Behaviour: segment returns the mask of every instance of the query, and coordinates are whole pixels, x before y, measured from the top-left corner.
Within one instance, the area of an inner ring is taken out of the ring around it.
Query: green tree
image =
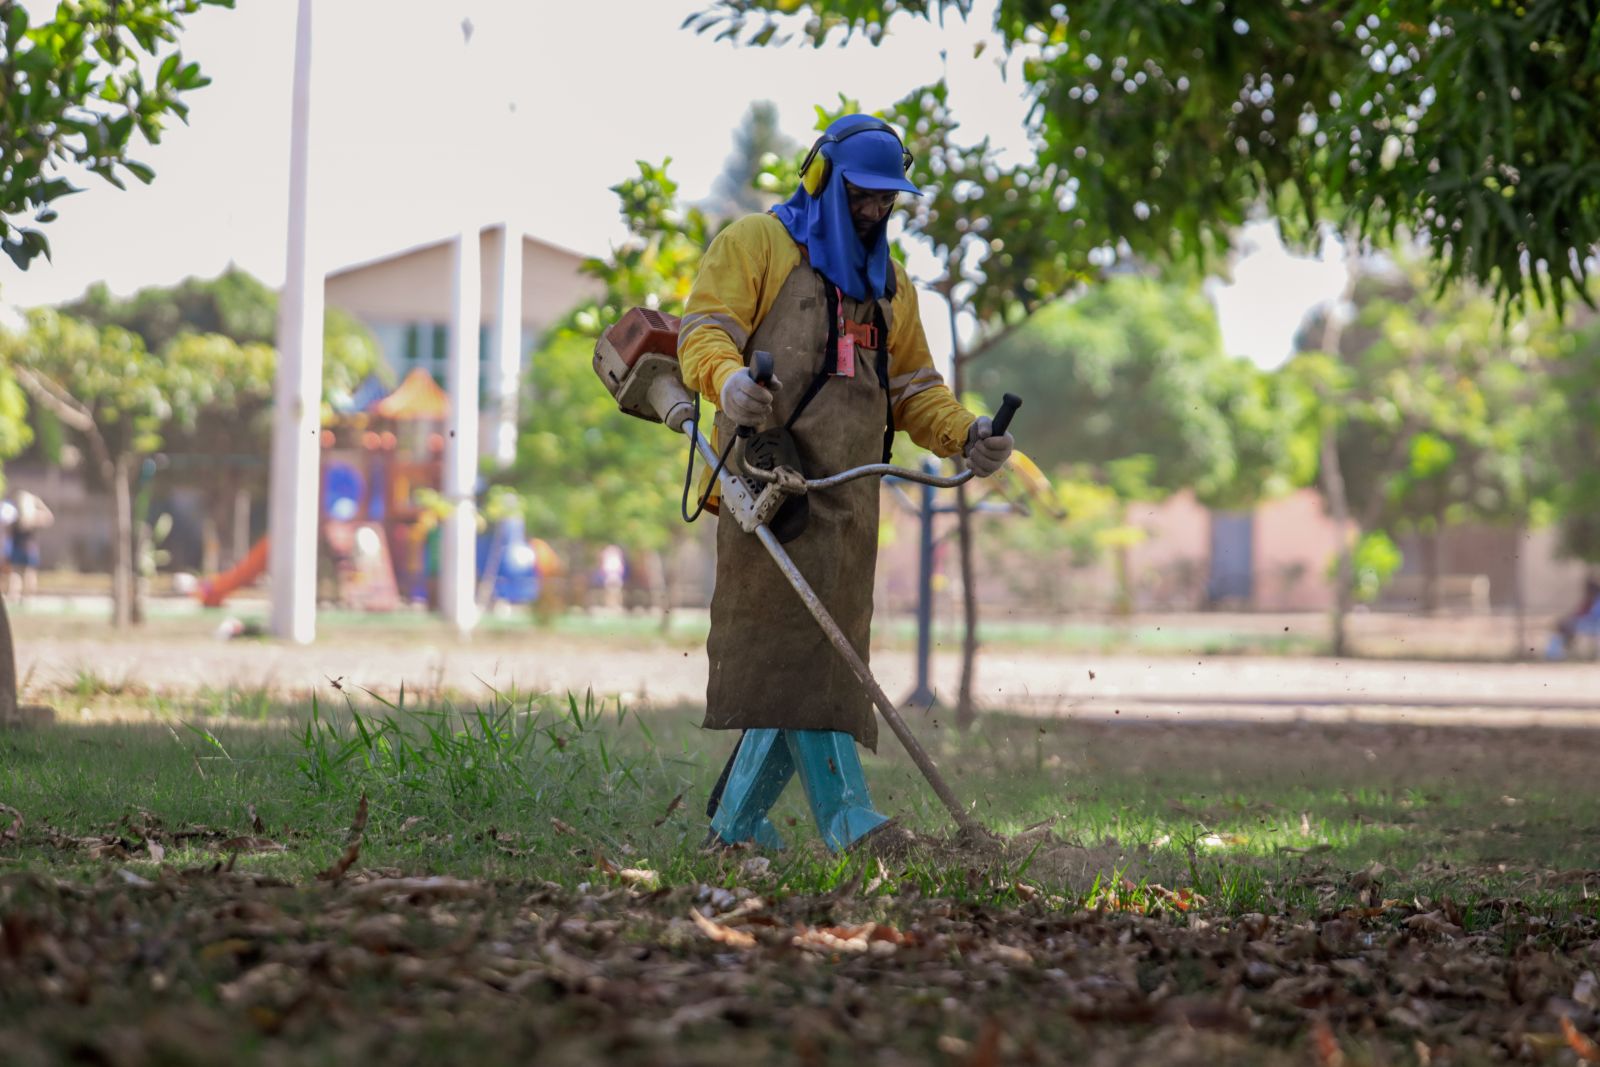
[[[1567,554],[1593,565],[1600,565],[1600,364],[1600,320],[1591,320],[1576,330],[1564,332],[1558,340],[1558,355],[1550,364],[1551,381],[1560,403],[1559,417],[1544,424],[1540,430],[1550,449],[1554,488],[1549,497],[1553,513],[1561,525],[1562,545]]]
[[[1337,472],[1341,505],[1364,541],[1389,545],[1403,535],[1413,535],[1420,549],[1426,609],[1437,607],[1438,538],[1445,527],[1471,519],[1527,527],[1546,511],[1559,483],[1551,446],[1561,435],[1563,408],[1550,374],[1558,333],[1549,315],[1505,316],[1490,293],[1465,284],[1430,299],[1426,267],[1401,252],[1358,268],[1351,292],[1352,320],[1329,332],[1326,321],[1311,323],[1307,336],[1336,339],[1333,349],[1300,355],[1284,371],[1319,396],[1318,417],[1332,447],[1323,449],[1322,466]],[[1352,561],[1342,560],[1337,580],[1339,614],[1347,608],[1358,586],[1376,592]],[[1342,650],[1343,618],[1335,618],[1335,650]]]
[[[680,316],[713,229],[703,209],[681,204],[678,184],[668,175],[669,160],[658,165],[640,161],[638,174],[614,186],[630,238],[607,259],[588,260],[584,269],[605,284],[602,296],[579,307],[547,337],[532,359],[532,385],[537,401],[523,414],[516,463],[497,480],[523,493],[529,531],[590,543],[616,543],[633,553],[661,554],[690,535],[679,515],[687,442],[655,424],[621,415],[611,397],[595,382],[591,363],[594,343],[601,332],[631,306],[649,306]],[[660,589],[664,627],[670,619],[671,589]],[[656,567],[663,579],[670,579],[670,567]]]
[[[148,351],[166,354],[169,387],[183,391],[159,431],[164,462],[159,477],[167,488],[183,484],[199,489],[205,502],[203,539],[208,557],[216,555],[217,532],[233,520],[233,500],[240,491],[259,498],[266,492],[276,354],[277,293],[246,271],[231,266],[215,278],[188,278],[172,286],[150,286],[124,298],[115,298],[103,284],[93,285],[81,298],[63,306],[64,312],[98,327],[117,326],[138,335]],[[326,398],[350,394],[369,373],[386,373],[376,341],[361,323],[342,310],[330,307],[325,312],[323,393]]]
[[[1077,296],[1042,309],[1021,327],[991,346],[974,372],[973,384],[990,397],[1021,386],[1037,410],[1027,437],[1028,453],[1046,469],[1072,483],[1090,482],[1105,487],[1114,503],[1112,527],[1094,530],[1093,545],[1116,550],[1120,603],[1131,608],[1127,577],[1126,507],[1134,501],[1158,499],[1188,487],[1208,506],[1242,509],[1306,483],[1315,470],[1314,440],[1297,424],[1298,397],[1247,360],[1226,356],[1213,308],[1196,287],[1121,273]]]
[[[1529,0],[1520,4],[1476,0],[1266,0],[1256,4],[1136,1],[1047,5],[1030,0],[998,0],[993,27],[1006,54],[1017,57],[1034,107],[1027,121],[1040,153],[1035,172],[1050,176],[1062,211],[1040,221],[1067,243],[1079,232],[1110,231],[1122,252],[1150,259],[1189,258],[1203,265],[1225,255],[1247,213],[1264,204],[1293,235],[1309,236],[1324,221],[1364,239],[1418,233],[1440,278],[1475,280],[1503,300],[1563,301],[1585,290],[1588,254],[1600,241],[1600,130],[1593,114],[1600,67],[1600,0]],[[968,17],[972,0],[714,0],[685,26],[756,44],[778,44],[798,36],[818,46],[860,33],[876,44],[893,18]]]
[[[172,413],[161,384],[165,369],[137,335],[115,326],[100,329],[49,309],[30,311],[28,332],[10,340],[8,356],[15,374],[34,402],[84,437],[96,473],[111,492],[112,622],[121,629],[134,619],[132,499],[132,480],[141,457],[157,448],[159,426]]]
[[[171,476],[205,489],[213,513],[233,489],[264,481],[270,436],[270,411],[276,363],[269,324],[276,320],[276,295],[246,274],[232,270],[213,281],[190,280],[170,289],[147,289],[122,302],[111,298],[99,287],[75,305],[83,318],[52,309],[36,309],[27,313],[28,329],[5,340],[5,361],[37,407],[83,438],[93,473],[110,492],[113,624],[121,628],[141,618],[134,562],[150,554],[149,527],[134,520],[135,485],[145,461],[169,449],[209,462],[176,465]],[[379,364],[377,345],[360,325],[341,313],[330,313],[325,323],[325,389],[347,389]],[[217,457],[257,457],[259,461],[241,466],[215,461]],[[213,327],[230,333],[198,331]]]
[[[128,174],[147,184],[154,178],[151,168],[131,157],[139,140],[156,145],[169,121],[187,119],[186,95],[210,82],[195,63],[185,61],[175,44],[185,17],[205,6],[233,7],[233,0],[61,0],[47,19],[32,24],[27,7],[15,0],[0,0],[0,100],[0,247],[21,270],[39,255],[49,256],[49,243],[41,228],[57,218],[56,201],[78,190],[73,183],[81,173],[94,174],[121,189]]]

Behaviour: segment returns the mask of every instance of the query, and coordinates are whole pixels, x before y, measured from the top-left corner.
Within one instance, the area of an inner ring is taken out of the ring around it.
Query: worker
[[[742,425],[787,439],[808,478],[886,460],[895,429],[941,457],[961,455],[978,476],[994,475],[1011,455],[1013,440],[961,406],[932,363],[912,283],[888,250],[887,222],[899,195],[919,193],[906,176],[912,161],[895,129],[872,116],[850,115],[831,123],[806,156],[797,192],[767,213],[742,216],[717,236],[704,256],[679,329],[679,358],[686,383],[717,403],[716,436],[725,443]],[[705,728],[744,731],[708,806],[713,847],[748,842],[774,850],[784,843],[766,813],[797,771],[824,844],[836,852],[876,835],[880,846],[907,836],[873,806],[855,745],[876,749],[877,731],[872,701],[757,538],[731,520],[718,522]],[[796,565],[864,661],[868,656],[878,529],[879,488],[876,479],[861,479],[791,500],[803,514],[776,517],[772,526]],[[764,388],[746,366],[756,350],[773,355],[774,379]]]

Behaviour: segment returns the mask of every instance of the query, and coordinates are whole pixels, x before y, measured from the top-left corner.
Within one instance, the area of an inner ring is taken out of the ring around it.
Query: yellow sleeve
[[[743,348],[776,299],[783,282],[800,255],[779,221],[767,215],[748,215],[733,222],[714,239],[704,254],[679,328],[679,361],[684,382],[716,403],[725,380],[744,366]]]
[[[908,276],[899,264],[895,263],[897,283],[890,334],[890,392],[896,428],[907,432],[917,445],[942,457],[957,455],[965,447],[968,431],[976,416],[963,407],[945,383],[934,365],[921,321],[917,294]]]

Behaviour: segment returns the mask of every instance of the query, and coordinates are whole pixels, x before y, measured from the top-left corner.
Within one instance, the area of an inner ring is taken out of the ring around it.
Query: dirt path
[[[1274,657],[1175,658],[1170,656],[1079,654],[1000,650],[981,658],[977,692],[982,706],[1085,716],[1197,716],[1259,720],[1308,719],[1600,725],[1600,664],[1487,664]],[[330,678],[381,692],[451,690],[465,693],[514,690],[620,694],[633,703],[671,704],[702,701],[706,677],[705,653],[697,648],[627,645],[567,637],[487,635],[466,643],[430,638],[372,635],[303,647],[253,640],[224,641],[196,635],[108,640],[88,630],[81,636],[18,636],[19,673],[28,694],[49,697],[70,715],[74,698],[100,692],[175,694],[227,689],[330,692]],[[875,652],[872,663],[886,691],[897,698],[912,690],[915,666],[911,652],[891,649]],[[960,660],[955,650],[940,649],[934,660],[934,689],[946,702],[956,691]]]

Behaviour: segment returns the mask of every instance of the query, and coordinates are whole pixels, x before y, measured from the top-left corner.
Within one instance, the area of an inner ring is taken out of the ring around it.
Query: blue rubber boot
[[[723,842],[729,844],[751,841],[765,849],[780,850],[785,847],[784,841],[766,815],[794,774],[795,764],[781,731],[774,729],[751,729],[744,733],[711,824],[712,831]]]
[[[854,739],[850,734],[838,731],[810,730],[784,730],[792,760],[798,768],[811,810],[824,842],[831,851],[839,852],[888,821],[888,817],[874,810]]]

